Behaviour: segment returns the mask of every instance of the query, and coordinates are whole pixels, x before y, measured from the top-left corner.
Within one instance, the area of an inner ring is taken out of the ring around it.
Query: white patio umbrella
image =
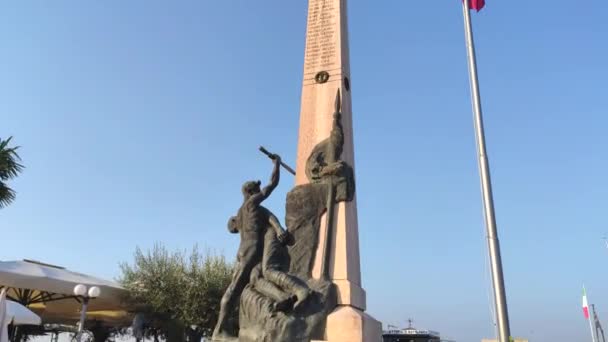
[[[15,325],[41,325],[41,318],[33,312],[26,307],[14,301],[6,300],[6,315],[4,321],[7,325],[11,323]]]
[[[74,294],[74,286],[81,284],[89,288],[95,286],[101,288],[101,295],[90,302],[87,311],[91,313],[99,312],[99,319],[104,320],[105,317],[111,318],[115,315],[128,312],[128,308],[123,302],[123,296],[128,292],[118,284],[118,283],[71,271],[64,268],[30,260],[21,261],[0,261],[0,288],[6,288],[8,298],[12,299],[29,307],[41,315],[45,322],[61,323],[76,320],[80,317],[80,313],[82,306]]]
[[[23,305],[6,299],[6,291],[4,288],[0,294],[0,342],[9,342],[8,333],[8,324],[19,325],[41,325],[41,318]]]

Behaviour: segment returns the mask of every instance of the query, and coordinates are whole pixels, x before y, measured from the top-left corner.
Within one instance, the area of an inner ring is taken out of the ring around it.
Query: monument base
[[[366,313],[350,306],[339,306],[327,317],[326,332],[326,338],[327,342],[382,342],[382,324]]]

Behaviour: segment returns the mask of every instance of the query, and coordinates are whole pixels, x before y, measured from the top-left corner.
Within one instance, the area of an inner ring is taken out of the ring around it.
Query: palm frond
[[[4,208],[10,204],[15,200],[16,194],[14,190],[10,188],[4,183],[0,181],[0,209]]]
[[[13,147],[9,147],[9,144],[12,138],[12,137],[7,138],[9,139],[4,140],[0,138],[0,180],[5,181],[17,177],[19,173],[23,172],[24,166],[20,163],[21,159],[18,153],[19,146]]]

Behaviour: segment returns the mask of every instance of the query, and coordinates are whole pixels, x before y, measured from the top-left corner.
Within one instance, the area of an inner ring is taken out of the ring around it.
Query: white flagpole
[[[592,313],[590,312],[589,314],[590,318],[588,319],[591,333],[592,341],[595,342],[596,342],[595,334],[593,329],[592,320]]]
[[[592,342],[596,342],[595,334],[593,329],[592,320],[592,313],[590,309],[589,308],[589,301],[586,292],[585,286],[583,285],[584,290],[585,298],[587,302],[587,309],[589,316],[589,318],[587,319],[589,322],[590,329],[592,340]]]
[[[487,156],[483,121],[476,62],[476,58],[470,12],[470,7],[469,0],[463,0],[463,8],[465,27],[465,37],[466,39],[472,102],[474,115],[475,128],[483,203],[489,253],[496,314],[498,328],[499,342],[509,342],[511,336],[510,331],[508,313],[499,243],[496,224],[492,191],[489,164]]]

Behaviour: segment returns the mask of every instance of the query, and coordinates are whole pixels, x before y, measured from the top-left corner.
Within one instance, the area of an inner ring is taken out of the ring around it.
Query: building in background
[[[389,330],[383,331],[383,342],[442,342],[439,332],[428,330],[421,330],[417,329],[412,326],[412,321],[410,318],[409,323],[409,327],[404,329],[399,329],[396,327],[389,325]]]

